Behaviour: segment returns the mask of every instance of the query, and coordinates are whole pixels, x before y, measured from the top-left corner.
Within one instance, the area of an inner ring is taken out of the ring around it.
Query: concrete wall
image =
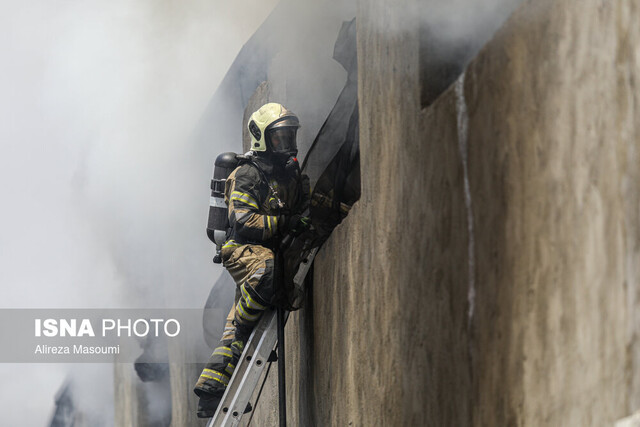
[[[631,1],[589,1],[578,4],[567,1],[527,2],[468,69],[464,87],[469,117],[469,177],[474,213],[477,293],[472,329],[476,356],[474,360],[474,424],[573,425],[608,425],[638,408],[637,298],[640,276],[640,177],[638,173],[640,141],[640,100],[636,82],[640,76],[640,8]]]
[[[289,376],[290,385],[306,383],[304,402],[294,392],[290,396],[290,424],[300,420],[295,403],[314,419],[298,425],[609,425],[639,408],[638,295],[640,275],[640,128],[640,8],[633,2],[588,0],[578,3],[567,0],[525,2],[469,66],[464,76],[432,105],[422,110],[419,100],[421,80],[419,61],[419,20],[404,13],[414,2],[395,2],[393,8],[381,0],[361,1],[358,11],[359,84],[362,198],[327,243],[316,262],[312,305],[306,314],[313,329],[310,360],[303,379]]]
[[[114,363],[114,400],[115,426],[131,427],[139,425],[145,425],[146,421],[144,411],[141,407],[143,403],[141,396],[139,384],[140,384],[132,364]]]
[[[363,197],[340,230],[336,231],[315,267],[314,313],[332,313],[327,317],[316,316],[317,398],[318,425],[561,425],[607,425],[638,408],[637,303],[640,257],[639,177],[640,117],[637,81],[640,76],[639,9],[630,2],[527,1],[469,66],[465,78],[427,109],[421,110],[418,97],[421,77],[416,53],[420,48],[415,29],[420,23],[379,1],[361,2],[358,15],[358,43]]]

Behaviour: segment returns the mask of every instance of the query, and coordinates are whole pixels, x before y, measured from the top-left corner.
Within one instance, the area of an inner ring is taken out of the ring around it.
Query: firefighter
[[[308,178],[301,175],[296,157],[297,153],[296,134],[300,125],[296,115],[278,103],[268,103],[252,114],[247,124],[251,138],[251,161],[243,163],[230,173],[225,185],[225,201],[227,205],[230,228],[221,251],[223,265],[229,272],[237,285],[236,302],[229,313],[221,340],[202,372],[193,391],[200,397],[197,416],[205,419],[213,416],[251,332],[263,312],[276,303],[276,285],[274,281],[274,253],[285,233],[297,234],[308,228],[309,220],[300,214],[309,202]]]

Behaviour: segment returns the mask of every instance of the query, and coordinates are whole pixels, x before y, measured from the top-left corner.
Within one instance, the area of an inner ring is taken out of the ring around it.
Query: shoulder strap
[[[279,196],[278,192],[276,190],[272,185],[270,181],[266,176],[264,172],[260,166],[255,162],[251,159],[249,159],[249,164],[255,167],[264,181],[266,183],[273,194],[277,202],[280,209],[284,209],[285,205],[284,203]]]

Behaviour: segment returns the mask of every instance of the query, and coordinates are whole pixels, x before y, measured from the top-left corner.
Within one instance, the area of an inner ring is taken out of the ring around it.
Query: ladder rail
[[[268,309],[264,313],[248,339],[245,347],[214,416],[207,422],[206,427],[235,427],[239,426],[246,407],[250,400],[261,377],[270,355],[274,349],[278,340],[277,315],[277,309]],[[294,278],[295,286],[303,287],[304,281],[319,248],[313,248],[305,258],[299,267]],[[284,324],[289,316],[289,311],[284,311]]]
[[[222,398],[214,416],[207,425],[207,427],[234,427],[239,425],[246,407],[250,400],[268,359],[277,341],[277,318],[275,310],[267,310],[250,336],[236,368]]]

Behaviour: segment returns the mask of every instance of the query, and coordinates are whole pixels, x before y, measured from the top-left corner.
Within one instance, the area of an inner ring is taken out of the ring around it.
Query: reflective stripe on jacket
[[[285,178],[281,177],[275,178],[265,173],[264,177],[270,180],[271,186],[276,190],[276,196],[255,165],[245,163],[236,168],[227,178],[225,188],[225,201],[228,205],[229,224],[233,230],[226,245],[233,243],[237,245],[248,243],[267,244],[277,234],[278,226],[278,216],[282,213],[277,202],[278,197],[285,205],[284,209],[292,209],[296,204],[299,192],[297,180],[291,177]]]

